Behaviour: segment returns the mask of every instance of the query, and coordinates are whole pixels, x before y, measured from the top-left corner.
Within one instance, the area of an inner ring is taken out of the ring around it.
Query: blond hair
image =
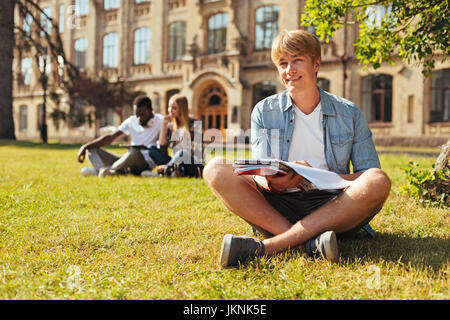
[[[179,110],[181,121],[179,121],[176,117],[172,120],[173,126],[174,129],[183,128],[187,130],[189,130],[189,114],[188,101],[186,97],[182,95],[178,94],[175,94],[169,99],[173,101],[177,104]]]
[[[321,48],[320,43],[316,36],[304,30],[295,30],[289,31],[285,30],[280,32],[273,42],[271,52],[271,58],[273,62],[277,65],[279,60],[281,56],[285,55],[298,56],[310,56],[312,64],[316,61],[321,58]]]

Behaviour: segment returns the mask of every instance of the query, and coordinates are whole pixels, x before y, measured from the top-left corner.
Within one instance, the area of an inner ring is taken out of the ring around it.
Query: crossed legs
[[[139,149],[135,148],[131,148],[123,155],[119,157],[99,148],[98,148],[88,150],[88,157],[94,168],[98,171],[103,168],[107,168],[109,167],[113,170],[119,173],[124,173],[129,170],[132,174],[140,174],[142,171],[150,169],[149,165],[145,160]]]
[[[331,230],[340,233],[350,230],[380,211],[389,194],[391,184],[387,175],[380,169],[370,169],[359,176],[351,186],[346,189],[338,196],[293,225],[269,204],[257,188],[252,178],[248,176],[237,176],[231,164],[222,158],[213,158],[205,167],[203,175],[205,180],[215,194],[225,205],[231,211],[251,224],[261,227],[275,236],[264,240],[265,253],[269,255],[303,245],[310,239],[325,231]]]

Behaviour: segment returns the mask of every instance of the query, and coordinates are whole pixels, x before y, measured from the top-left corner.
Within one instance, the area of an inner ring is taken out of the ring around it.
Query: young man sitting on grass
[[[134,114],[121,123],[116,131],[110,134],[102,136],[90,142],[83,145],[78,151],[77,158],[80,163],[84,162],[86,152],[88,152],[88,157],[94,168],[82,168],[83,175],[94,175],[98,174],[101,177],[113,175],[130,173],[138,175],[144,172],[149,172],[156,166],[164,163],[158,163],[157,159],[152,159],[149,155],[149,148],[152,148],[153,152],[160,153],[160,149],[156,148],[157,142],[163,121],[163,115],[153,113],[151,100],[146,96],[138,96],[133,103]],[[125,154],[120,157],[112,154],[100,148],[108,145],[125,134],[131,135],[131,146]]]
[[[264,99],[255,106],[251,118],[252,157],[256,159],[275,158],[335,172],[345,179],[354,181],[350,186],[342,190],[314,190],[305,192],[297,189],[303,177],[292,171],[283,176],[239,176],[234,173],[234,167],[224,159],[214,157],[204,169],[204,178],[218,198],[234,213],[249,223],[267,237],[264,241],[254,238],[227,234],[223,239],[219,262],[225,267],[237,266],[257,257],[268,256],[293,248],[300,248],[313,257],[320,257],[335,262],[339,257],[336,235],[349,232],[362,228],[374,235],[368,223],[381,209],[390,192],[390,179],[381,169],[368,125],[360,110],[354,103],[317,88],[317,75],[321,62],[321,49],[319,41],[314,35],[302,30],[280,32],[272,46],[271,57],[287,90]],[[353,174],[348,170],[351,161],[353,166]]]

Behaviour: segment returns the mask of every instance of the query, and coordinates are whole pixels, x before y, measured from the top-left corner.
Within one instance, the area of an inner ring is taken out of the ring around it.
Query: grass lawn
[[[393,184],[389,200],[371,224],[378,233],[374,241],[361,236],[350,239],[340,239],[341,261],[336,264],[325,261],[315,261],[297,252],[290,252],[237,269],[221,269],[217,262],[223,236],[227,233],[251,235],[251,228],[225,208],[216,198],[201,179],[144,178],[129,176],[104,178],[82,177],[79,170],[84,166],[76,162],[77,145],[55,145],[43,146],[39,144],[0,142],[0,299],[449,299],[449,263],[450,243],[449,213],[446,209],[420,207],[413,199],[399,193],[399,187],[407,182],[401,169],[412,159],[425,167],[431,167],[434,158],[411,158],[405,155],[380,155],[382,167],[390,175]],[[114,149],[113,152],[122,153],[123,149]]]

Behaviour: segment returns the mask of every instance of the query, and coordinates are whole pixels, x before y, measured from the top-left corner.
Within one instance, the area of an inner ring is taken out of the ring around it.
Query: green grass
[[[391,146],[376,146],[377,151],[381,152],[385,151],[396,152],[406,152],[423,153],[438,154],[442,151],[441,147],[411,147]]]
[[[391,194],[385,206],[371,223],[378,233],[375,241],[360,237],[339,240],[342,260],[338,264],[312,260],[297,252],[290,252],[237,269],[221,269],[217,261],[223,236],[227,233],[252,235],[250,227],[226,209],[200,179],[141,178],[130,176],[102,178],[80,176],[80,169],[84,166],[76,162],[77,146],[52,144],[48,146],[32,143],[11,143],[3,141],[0,145],[0,299],[449,299],[449,211],[437,208],[423,208],[399,191],[399,186],[407,182],[402,170],[411,159],[429,168],[435,159],[392,155],[381,155],[382,166],[392,179],[393,185]],[[237,156],[242,157],[245,151],[240,151]],[[119,154],[122,149],[113,149]]]

